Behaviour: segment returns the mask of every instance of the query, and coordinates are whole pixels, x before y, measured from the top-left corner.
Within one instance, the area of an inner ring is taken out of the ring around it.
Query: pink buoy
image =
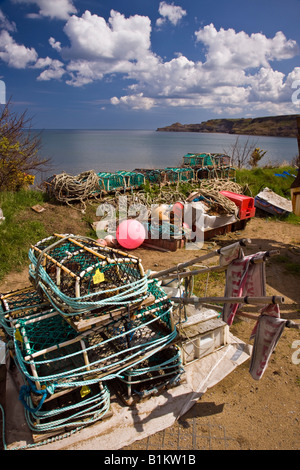
[[[127,249],[134,249],[140,246],[144,242],[146,235],[145,229],[143,225],[138,221],[134,219],[129,219],[121,222],[118,227],[116,233],[116,237],[119,244],[123,247]]]

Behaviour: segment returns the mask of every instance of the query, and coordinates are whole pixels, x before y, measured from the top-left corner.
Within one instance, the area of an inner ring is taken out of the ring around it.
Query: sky
[[[179,0],[172,1],[142,0],[0,0],[0,103],[10,99],[15,111],[22,112],[26,109],[36,129],[154,129],[175,123],[199,123],[208,119],[252,117],[300,113],[300,0]]]

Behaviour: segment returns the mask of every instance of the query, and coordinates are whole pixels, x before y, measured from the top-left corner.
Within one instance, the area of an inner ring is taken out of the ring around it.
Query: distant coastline
[[[178,122],[168,126],[155,129],[160,132],[188,132],[211,133],[221,133],[243,135],[250,135],[280,137],[290,137],[297,138],[297,123],[296,119],[298,115],[293,115],[274,116],[251,118],[229,119],[213,119],[196,124],[182,124]]]

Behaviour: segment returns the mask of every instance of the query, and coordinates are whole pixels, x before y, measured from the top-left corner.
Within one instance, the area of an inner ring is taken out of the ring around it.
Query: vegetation
[[[248,164],[253,168],[256,168],[258,164],[259,161],[264,157],[267,152],[259,148],[255,148],[251,154]]]
[[[263,151],[256,147],[257,143],[258,142],[254,141],[248,137],[245,143],[241,145],[240,140],[238,135],[236,139],[233,143],[228,149],[224,150],[225,155],[230,155],[231,161],[231,165],[236,168],[240,169],[248,166],[252,167],[256,167],[258,161],[262,159],[266,152]]]
[[[157,131],[174,132],[204,132],[237,134],[252,135],[261,135],[281,137],[297,137],[297,125],[296,121],[297,115],[293,115],[273,116],[243,119],[214,119],[203,122],[199,124],[187,124],[175,123],[169,126],[157,129]]]
[[[35,243],[46,235],[46,231],[44,227],[43,223],[35,220],[31,217],[26,216],[26,210],[36,204],[44,203],[45,197],[41,192],[21,190],[16,192],[0,192],[0,205],[5,217],[5,221],[0,224],[0,280],[6,274],[13,270],[17,270],[23,268],[28,261],[28,248],[31,243]]]
[[[236,179],[237,183],[248,187],[248,195],[254,197],[264,188],[267,187],[280,196],[290,199],[291,196],[290,191],[291,184],[294,180],[296,169],[290,166],[284,166],[279,168],[263,168],[259,167],[251,169],[252,170],[242,168],[236,170]]]
[[[245,189],[245,194],[254,197],[267,186],[268,188],[277,194],[287,199],[291,199],[290,187],[295,178],[296,172],[295,168],[290,166],[285,166],[278,168],[262,168],[258,167],[251,170],[245,169],[240,169],[236,171],[236,182],[242,185]],[[294,224],[300,224],[300,217],[292,213],[286,217],[287,216],[269,216],[274,220],[280,220]]]

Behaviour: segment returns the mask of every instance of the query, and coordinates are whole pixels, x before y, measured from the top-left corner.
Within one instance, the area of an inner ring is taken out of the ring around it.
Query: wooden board
[[[131,314],[132,318],[137,314],[139,310],[147,306],[151,305],[155,302],[155,298],[151,293],[146,299],[142,301],[132,305],[113,310],[106,314],[96,314],[89,316],[85,316],[81,318],[73,317],[75,318],[68,317],[64,317],[66,320],[76,331],[81,332],[90,329],[90,328],[110,320],[113,318],[116,318],[128,313]]]

